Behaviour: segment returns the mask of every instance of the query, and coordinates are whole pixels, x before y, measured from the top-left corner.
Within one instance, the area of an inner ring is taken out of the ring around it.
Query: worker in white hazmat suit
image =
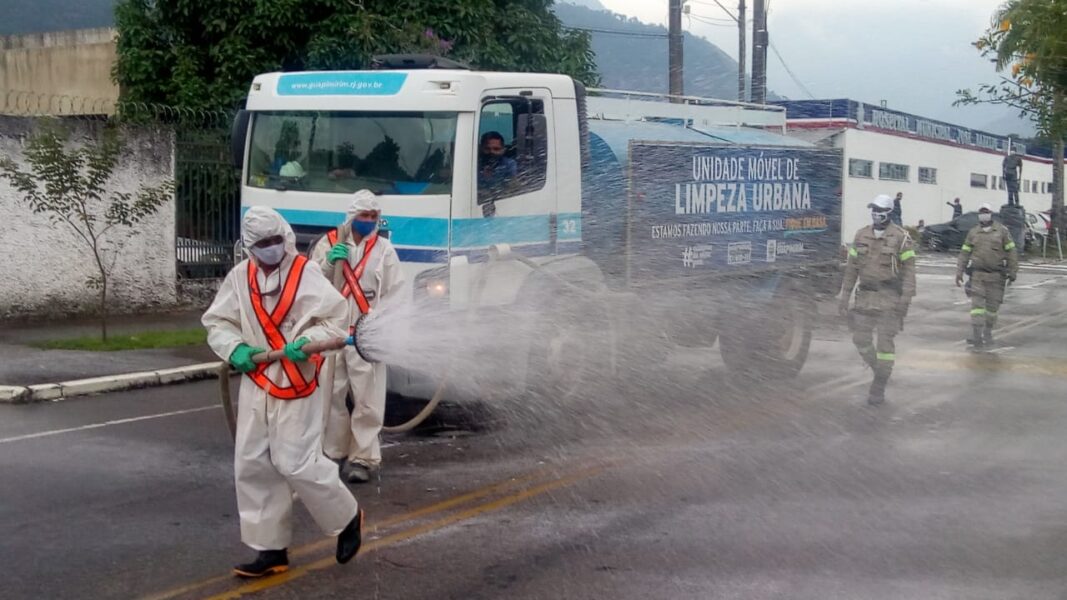
[[[311,257],[328,274],[339,268],[343,269],[344,281],[342,292],[347,301],[349,323],[353,323],[362,315],[384,305],[395,305],[405,301],[408,291],[397,254],[389,240],[378,234],[377,227],[381,212],[379,203],[373,192],[361,190],[355,193],[344,222],[340,227],[321,238],[312,251]],[[326,423],[324,451],[329,457],[342,463],[342,474],[349,483],[368,482],[372,472],[380,468],[381,456],[379,437],[383,425],[386,399],[386,365],[368,363],[350,346],[337,359],[333,392]],[[353,398],[353,410],[349,413],[344,399],[350,390]]]
[[[336,559],[343,564],[356,555],[361,542],[363,514],[355,498],[340,479],[335,465],[322,454],[323,413],[326,402],[317,380],[322,357],[306,355],[301,349],[306,343],[346,336],[347,316],[344,300],[323,275],[318,265],[296,253],[294,231],[274,209],[251,207],[242,221],[242,243],[251,257],[235,266],[227,275],[215,299],[202,318],[212,350],[244,375],[240,385],[235,446],[235,483],[243,542],[259,552],[254,561],[236,566],[234,572],[241,577],[258,577],[287,571],[294,493],[300,498],[326,535],[338,536]],[[257,366],[251,357],[267,349],[284,351],[286,359],[270,364]]]

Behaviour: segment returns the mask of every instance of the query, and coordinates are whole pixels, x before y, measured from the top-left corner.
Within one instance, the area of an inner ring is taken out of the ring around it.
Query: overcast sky
[[[816,98],[847,97],[871,103],[887,100],[889,107],[978,128],[1013,117],[1014,112],[1000,107],[952,108],[956,89],[997,80],[993,67],[970,45],[989,24],[992,13],[1004,0],[769,0],[768,30],[772,41],[802,85]],[[717,21],[713,26],[691,18],[683,22],[688,31],[707,38],[736,59],[737,47],[736,26],[721,20],[731,18],[712,0],[687,0],[692,15]],[[652,23],[666,24],[668,0],[599,0],[607,9]],[[806,92],[791,79],[772,51],[768,56],[770,88],[792,99],[809,98]],[[738,0],[719,0],[735,14]],[[997,129],[1013,128],[1011,123],[1002,123]],[[747,1],[751,19],[752,0]]]

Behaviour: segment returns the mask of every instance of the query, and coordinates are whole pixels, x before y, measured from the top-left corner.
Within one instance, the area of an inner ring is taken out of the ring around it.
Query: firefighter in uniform
[[[1015,282],[1018,269],[1018,258],[1015,244],[1009,230],[1001,224],[994,222],[992,209],[989,204],[983,204],[979,211],[979,224],[970,230],[961,249],[957,264],[956,285],[960,286],[963,282],[965,271],[971,274],[970,284],[972,337],[967,342],[977,349],[992,346],[994,342],[992,332],[996,324],[999,307],[1003,301],[1006,282]]]
[[[853,335],[853,340],[862,358],[874,370],[874,377],[867,402],[872,405],[882,404],[885,399],[885,391],[895,360],[894,338],[900,331],[911,301],[916,292],[915,253],[910,236],[903,228],[891,222],[890,217],[893,210],[893,198],[881,194],[869,204],[873,223],[859,230],[848,250],[848,260],[845,272],[839,309],[840,313],[849,320]],[[850,313],[849,303],[855,287],[855,303]]]

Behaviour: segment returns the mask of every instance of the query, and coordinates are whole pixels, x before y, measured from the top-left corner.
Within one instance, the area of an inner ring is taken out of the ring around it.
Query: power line
[[[793,81],[800,89],[804,93],[811,99],[815,99],[815,97],[793,72],[786,63],[773,42],[769,42],[769,46],[787,73]]]
[[[733,24],[720,22],[713,22],[699,16],[690,14],[689,17],[699,22],[709,26],[716,27],[727,27],[732,29],[737,27]]]
[[[733,13],[717,0],[712,0],[713,4],[708,2],[704,2],[700,0],[688,0],[695,4],[699,4],[709,6],[717,6],[729,15],[735,24],[738,22],[738,18]]]
[[[629,31],[598,28],[574,27],[569,27],[565,26],[564,29],[583,31],[592,33],[596,33],[618,35],[631,37],[654,38],[664,39],[668,37],[668,33],[646,33]]]

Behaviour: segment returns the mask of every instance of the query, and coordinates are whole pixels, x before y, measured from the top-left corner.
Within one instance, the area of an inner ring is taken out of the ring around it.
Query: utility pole
[[[738,23],[739,46],[738,53],[738,101],[743,103],[746,99],[746,13],[746,4],[745,0],[739,0],[737,17]]]
[[[769,41],[765,4],[765,0],[754,0],[753,45],[752,70],[752,102],[762,104],[766,103],[767,71],[767,49]]]
[[[669,0],[669,32],[668,36],[669,48],[669,93],[673,96],[680,96],[684,93],[683,82],[683,44],[682,21],[682,8],[684,0]],[[672,99],[673,102],[681,102],[677,99]]]

